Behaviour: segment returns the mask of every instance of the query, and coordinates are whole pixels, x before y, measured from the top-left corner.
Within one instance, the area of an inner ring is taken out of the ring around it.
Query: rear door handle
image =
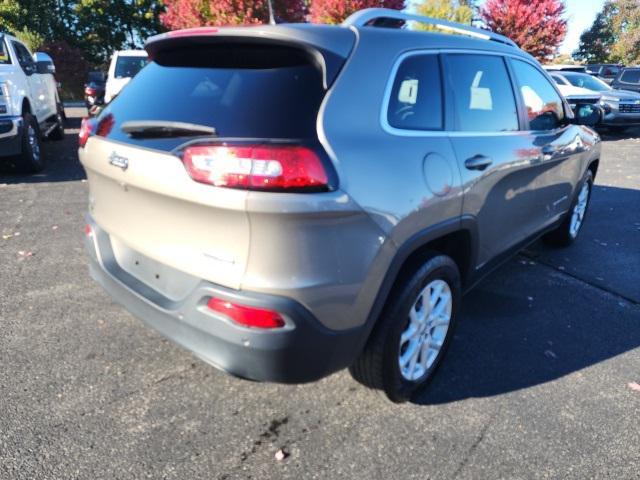
[[[469,158],[465,162],[465,167],[470,170],[485,170],[488,166],[492,164],[492,158],[479,154]]]

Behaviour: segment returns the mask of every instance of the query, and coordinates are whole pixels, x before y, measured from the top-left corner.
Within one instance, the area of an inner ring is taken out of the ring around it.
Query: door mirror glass
[[[590,104],[586,104],[582,105],[577,105],[575,112],[575,122],[579,125],[593,126],[597,125],[600,121],[602,117],[602,110],[599,106]]]
[[[55,67],[53,61],[49,55],[45,53],[41,52],[36,52],[34,55],[34,60],[36,65],[36,69],[37,73],[42,74],[55,74]]]

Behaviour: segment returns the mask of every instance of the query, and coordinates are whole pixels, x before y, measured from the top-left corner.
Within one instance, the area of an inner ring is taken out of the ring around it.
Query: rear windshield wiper
[[[164,121],[142,120],[140,121],[130,121],[124,122],[121,126],[121,130],[125,133],[133,137],[144,138],[153,138],[210,135],[216,135],[216,129],[209,126],[184,122]]]

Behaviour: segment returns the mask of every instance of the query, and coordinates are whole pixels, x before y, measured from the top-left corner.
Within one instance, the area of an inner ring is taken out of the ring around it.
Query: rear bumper
[[[21,117],[0,117],[0,157],[11,156],[18,155],[21,151],[22,130],[23,126]]]
[[[311,313],[298,303],[287,298],[228,289],[202,280],[186,297],[178,301],[172,301],[128,273],[119,266],[111,249],[109,235],[88,218],[93,233],[86,237],[85,245],[90,258],[90,274],[113,298],[130,312],[171,340],[189,350],[210,364],[235,376],[254,380],[293,383],[313,381],[350,365],[359,351],[364,332],[362,327],[339,332],[328,329],[318,322]],[[206,309],[206,300],[212,296],[247,305],[277,310],[285,317],[287,324],[283,329],[263,330],[244,328]]]

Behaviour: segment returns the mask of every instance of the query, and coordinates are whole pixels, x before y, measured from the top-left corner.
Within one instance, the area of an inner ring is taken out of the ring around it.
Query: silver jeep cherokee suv
[[[146,45],[151,62],[96,119],[82,123],[79,154],[91,187],[85,236],[92,276],[122,305],[160,332],[220,369],[244,378],[281,382],[309,382],[346,367],[365,385],[383,390],[393,401],[406,400],[432,377],[451,339],[463,292],[520,248],[543,234],[554,243],[568,245],[576,238],[584,218],[600,154],[599,136],[586,126],[598,120],[600,113],[587,105],[574,115],[540,64],[506,38],[490,32],[390,10],[374,9],[359,11],[340,26],[302,24],[232,28],[203,28],[171,32],[151,38]],[[414,31],[399,26],[417,20],[457,34]]]

